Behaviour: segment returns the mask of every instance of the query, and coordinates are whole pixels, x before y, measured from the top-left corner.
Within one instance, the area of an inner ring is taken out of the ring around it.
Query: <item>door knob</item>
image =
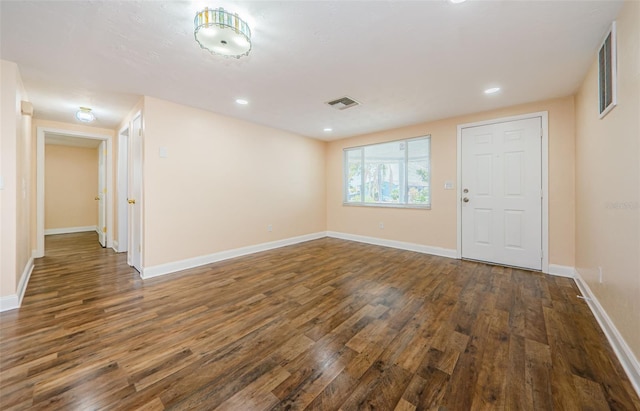
[[[97,196],[93,199],[96,200],[100,200],[100,198],[101,197]]]
[[[463,202],[468,203],[469,202],[469,198],[465,197],[463,198]]]
[[[465,192],[465,194],[469,192],[469,191],[466,187],[463,191],[464,194]]]
[[[135,204],[135,199],[128,199],[128,203],[131,204]]]

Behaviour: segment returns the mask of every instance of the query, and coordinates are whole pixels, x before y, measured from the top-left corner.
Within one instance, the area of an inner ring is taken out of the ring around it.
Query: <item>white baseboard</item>
[[[429,246],[406,242],[384,239],[373,237],[350,234],[332,231],[328,231],[326,236],[330,237],[365,243],[411,251],[450,258],[457,259],[457,252],[455,249],[451,249]]]
[[[22,302],[27,286],[30,277],[34,267],[34,258],[30,258],[25,267],[22,274],[15,294],[7,295],[9,296],[0,297],[0,312],[14,309],[19,308]]]
[[[49,229],[45,229],[44,234],[47,235],[65,234],[74,233],[97,231],[98,230],[96,226],[83,226],[79,227],[71,227],[63,228]]]
[[[610,343],[620,362],[631,382],[636,392],[640,397],[640,363],[622,336],[617,329],[615,325],[599,302],[598,300],[580,274],[579,270],[575,270],[574,278],[577,285],[591,310]]]
[[[114,251],[114,252],[118,253],[119,252],[118,248],[119,244],[118,241],[114,240],[112,245],[113,245],[112,247]]]
[[[6,311],[14,309],[19,308],[20,304],[19,302],[19,298],[17,294],[11,294],[11,295],[0,297],[0,312]]]
[[[142,268],[141,278],[146,279],[192,268],[216,262],[246,255],[269,250],[299,243],[322,238],[327,236],[326,232],[320,232],[311,234],[270,242],[239,248],[187,259],[159,265]]]
[[[559,265],[553,264],[549,264],[548,274],[563,277],[571,278],[575,278],[575,271],[574,267]]]

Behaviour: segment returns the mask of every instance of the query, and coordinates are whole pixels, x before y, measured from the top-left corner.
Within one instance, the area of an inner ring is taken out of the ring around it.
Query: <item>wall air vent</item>
[[[325,104],[327,104],[337,109],[342,110],[360,105],[360,103],[356,101],[349,97],[343,97],[335,100],[329,101]]]

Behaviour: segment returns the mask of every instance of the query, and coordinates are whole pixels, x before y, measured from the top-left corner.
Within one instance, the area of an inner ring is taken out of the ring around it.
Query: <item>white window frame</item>
[[[347,147],[343,149],[343,205],[347,206],[395,208],[424,209],[431,209],[432,198],[431,175],[431,134],[422,136],[404,139],[388,141],[377,143],[358,146]],[[408,142],[426,139],[429,148],[427,164],[428,168],[428,179],[427,181],[429,204],[418,204],[405,202],[403,203],[391,203],[369,202],[364,202],[364,173],[362,173],[362,178],[361,187],[362,193],[360,202],[348,201],[348,168],[348,152],[354,150],[358,149],[362,150],[362,157],[361,162],[364,166],[364,152],[367,147],[396,143],[404,143],[406,148],[405,153],[404,165],[405,175],[403,179],[406,186],[403,191],[408,192],[408,163],[409,163]]]

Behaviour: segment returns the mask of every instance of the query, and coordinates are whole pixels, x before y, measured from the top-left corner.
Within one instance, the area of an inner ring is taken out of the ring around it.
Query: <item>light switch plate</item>
[[[159,150],[159,157],[162,158],[167,158],[168,156],[168,151],[167,147],[160,147]]]
[[[453,190],[454,188],[454,183],[451,181],[445,181],[444,185],[444,189],[447,190]]]

